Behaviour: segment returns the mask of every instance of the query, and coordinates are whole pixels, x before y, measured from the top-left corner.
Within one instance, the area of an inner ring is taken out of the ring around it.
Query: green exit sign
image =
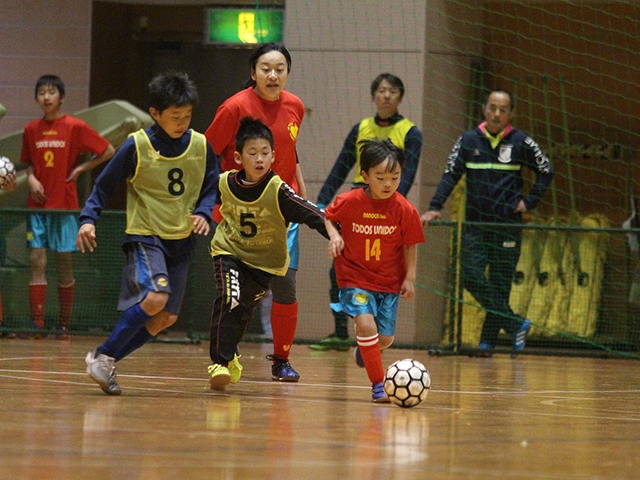
[[[206,8],[206,22],[205,43],[221,45],[252,45],[273,42],[283,42],[284,8],[263,8]]]

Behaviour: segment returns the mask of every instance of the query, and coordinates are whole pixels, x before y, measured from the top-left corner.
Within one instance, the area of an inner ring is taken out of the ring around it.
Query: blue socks
[[[116,362],[127,356],[142,346],[149,341],[154,338],[148,331],[146,327],[143,326],[125,346],[121,349],[115,352],[113,357],[114,357]]]
[[[108,339],[97,349],[98,353],[104,354],[108,356],[116,358],[116,354],[120,354],[120,359],[139,347],[132,348],[129,344],[132,340],[137,338],[137,342],[141,341],[139,337],[144,337],[144,333],[138,335],[142,329],[150,338],[150,335],[144,326],[146,322],[152,318],[142,310],[138,303],[125,311],[122,315]]]

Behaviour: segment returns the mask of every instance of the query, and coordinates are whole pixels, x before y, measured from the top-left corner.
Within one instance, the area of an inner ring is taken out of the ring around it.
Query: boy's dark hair
[[[197,89],[194,83],[185,72],[180,72],[170,71],[153,78],[148,84],[149,102],[149,106],[156,109],[160,113],[172,106],[180,107],[190,105],[196,105],[199,99]]]
[[[55,75],[47,74],[49,75],[43,75],[37,80],[35,88],[35,98],[37,99],[39,89],[43,86],[51,86],[57,89],[59,93],[61,98],[65,96],[65,86],[63,82],[59,76]]]
[[[510,110],[513,110],[515,107],[515,101],[513,96],[510,91],[498,88],[497,89],[491,90],[489,91],[485,94],[483,106],[486,106],[489,100],[489,97],[494,93],[502,93],[508,95],[510,102]]]
[[[253,52],[249,60],[251,73],[256,70],[258,59],[265,54],[275,50],[283,54],[287,63],[287,73],[289,73],[291,69],[292,60],[289,52],[285,46],[281,44],[272,42],[263,45]],[[244,82],[244,87],[247,88],[256,84],[256,82],[250,77]]]
[[[264,124],[261,120],[250,117],[243,117],[240,121],[240,125],[235,138],[236,151],[242,153],[245,143],[250,140],[257,139],[264,139],[268,141],[273,151],[274,141],[272,132],[268,126]]]
[[[400,92],[400,98],[402,99],[404,95],[405,91],[404,84],[400,78],[390,73],[382,73],[376,77],[373,81],[371,85],[371,95],[373,99],[376,91],[379,87],[381,83],[385,80],[389,82],[393,88],[397,88]]]
[[[398,164],[402,170],[405,163],[405,158],[403,150],[396,146],[388,139],[373,138],[359,142],[360,154],[360,170],[367,172],[371,169],[389,159],[389,162],[385,171],[388,172],[393,172]]]

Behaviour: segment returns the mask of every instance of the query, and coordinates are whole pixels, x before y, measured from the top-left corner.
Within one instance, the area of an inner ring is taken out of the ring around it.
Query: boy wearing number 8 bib
[[[86,247],[91,253],[96,246],[96,224],[102,210],[118,185],[126,181],[127,186],[126,225],[123,247],[126,257],[118,309],[122,314],[112,333],[105,342],[86,356],[87,372],[107,395],[119,395],[121,390],[116,381],[115,363],[146,343],[177,320],[186,287],[189,258],[195,246],[195,234],[206,235],[210,232],[211,213],[215,204],[219,174],[217,158],[203,135],[189,129],[193,108],[198,99],[196,87],[184,72],[172,72],[155,77],[149,84],[150,113],[155,122],[154,126],[132,133],[98,178],[80,216],[80,227],[76,240],[78,249],[84,253]]]
[[[355,351],[356,363],[365,369],[372,384],[372,399],[374,403],[389,403],[382,384],[385,376],[380,350],[390,346],[394,337],[398,298],[410,299],[414,296],[417,256],[417,244],[425,241],[418,212],[398,191],[405,154],[388,139],[372,139],[361,142],[360,169],[366,186],[342,194],[325,210],[325,222],[329,236],[328,256],[335,259],[335,267],[341,311],[355,319],[357,346]]]

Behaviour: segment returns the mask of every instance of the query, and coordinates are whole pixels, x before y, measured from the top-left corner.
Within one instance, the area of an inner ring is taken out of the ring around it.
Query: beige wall
[[[0,135],[23,129],[26,123],[42,113],[34,99],[34,88],[39,75],[51,73],[60,75],[65,83],[66,93],[65,110],[71,112],[88,107],[91,42],[91,20],[92,2],[85,0],[1,0],[0,5],[0,78],[0,103],[4,104],[7,110],[6,116],[0,124]]]

